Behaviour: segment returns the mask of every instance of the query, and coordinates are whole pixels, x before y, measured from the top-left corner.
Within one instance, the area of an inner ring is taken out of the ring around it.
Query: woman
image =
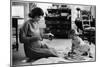
[[[41,8],[37,7],[33,9],[32,9],[30,13],[29,14],[30,19],[24,23],[23,27],[20,29],[20,40],[23,44],[24,42],[24,48],[26,56],[31,60],[35,59],[35,60],[40,58],[47,57],[56,57],[57,55],[55,50],[48,47],[48,46],[41,44],[42,37],[43,38],[49,38],[49,35],[46,35],[42,34],[39,28],[38,22],[44,14]]]

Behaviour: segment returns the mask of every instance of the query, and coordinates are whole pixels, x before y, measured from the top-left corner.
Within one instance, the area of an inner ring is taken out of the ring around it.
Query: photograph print
[[[11,9],[10,16],[11,14],[10,20],[11,20],[10,24],[11,34],[10,38],[11,38],[11,61],[11,66],[32,66],[36,65],[55,64],[59,64],[63,63],[67,64],[68,63],[91,62],[95,62],[96,60],[96,6],[94,5],[73,4],[61,3],[54,3],[44,2],[26,1],[22,1],[16,0],[18,1],[11,0],[11,4],[10,9]]]

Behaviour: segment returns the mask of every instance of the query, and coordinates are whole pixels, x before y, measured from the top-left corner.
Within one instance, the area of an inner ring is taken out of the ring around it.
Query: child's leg
[[[89,51],[89,58],[93,58],[91,51],[90,53]]]

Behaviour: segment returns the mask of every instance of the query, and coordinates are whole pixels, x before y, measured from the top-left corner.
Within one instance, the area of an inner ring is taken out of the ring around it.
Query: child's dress
[[[84,42],[80,37],[76,36],[73,40],[72,38],[72,52],[73,52],[78,55],[82,55],[89,52],[90,50],[89,44]]]

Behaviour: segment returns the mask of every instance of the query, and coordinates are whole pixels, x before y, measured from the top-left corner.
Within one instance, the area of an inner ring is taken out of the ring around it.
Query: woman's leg
[[[41,51],[40,53],[42,57],[57,57],[58,55],[56,50],[52,48],[43,48],[41,49],[40,47]]]

